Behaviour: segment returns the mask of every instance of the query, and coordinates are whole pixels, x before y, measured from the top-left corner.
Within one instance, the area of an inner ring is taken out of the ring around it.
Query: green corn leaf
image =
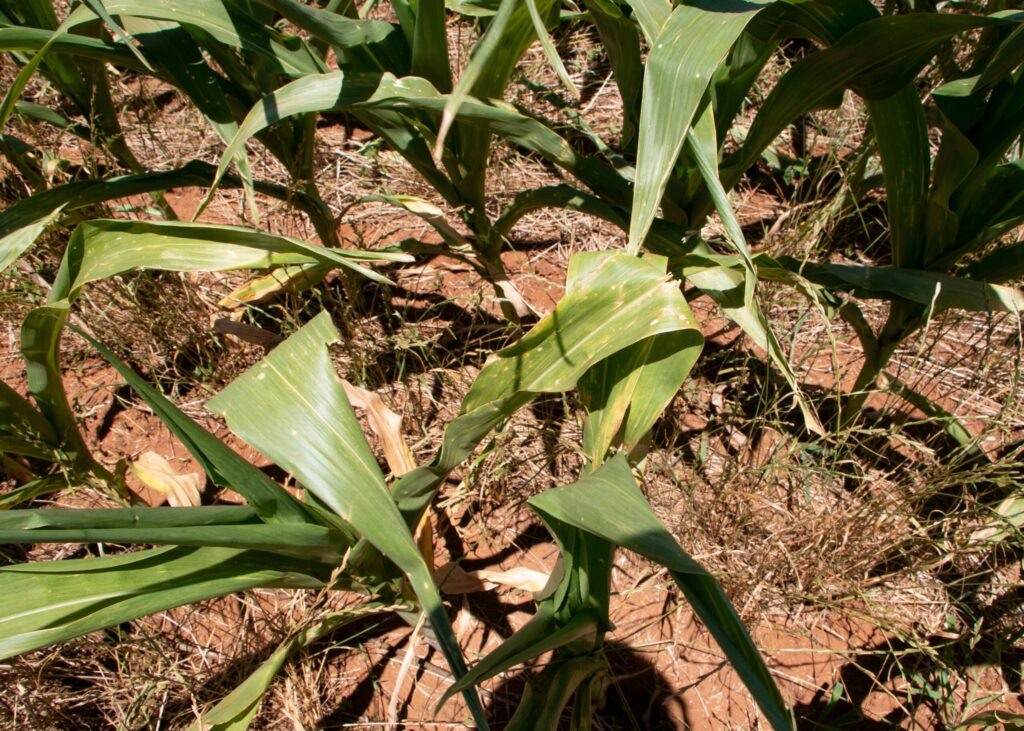
[[[522,663],[575,642],[591,642],[598,634],[601,621],[594,610],[585,610],[576,614],[567,622],[559,626],[554,621],[551,602],[541,604],[536,614],[519,630],[479,662],[462,678],[445,692],[442,703],[456,693],[485,681]]]
[[[484,437],[539,393],[555,393],[573,388],[581,376],[601,360],[644,339],[665,332],[690,329],[691,316],[678,286],[664,275],[664,265],[618,252],[593,252],[574,255],[570,269],[589,272],[574,279],[576,283],[551,313],[537,324],[518,344],[498,352],[482,371],[462,404],[461,415],[447,426],[442,448],[433,462],[403,475],[395,484],[392,494],[408,524],[413,526],[445,477],[472,452]]]
[[[741,0],[723,2],[676,6],[653,42],[645,73],[636,176],[629,235],[629,250],[637,253],[651,226],[672,171],[713,75],[747,25],[765,5]]]
[[[162,172],[150,172],[91,180],[76,181],[44,191],[15,203],[0,213],[0,271],[18,258],[62,212],[76,210],[107,201],[179,187],[205,186],[210,184],[216,173],[216,167],[194,159],[179,169]],[[300,194],[284,187],[259,182],[254,186],[257,191],[281,200],[287,200],[311,215],[317,214],[316,205]],[[354,250],[341,252],[342,257],[379,259],[392,261],[410,260],[399,255]],[[223,184],[238,188],[240,184],[237,178],[228,177]]]
[[[623,114],[622,144],[624,149],[632,149],[636,142],[641,98],[643,70],[638,33],[633,23],[614,0],[584,0],[584,4],[594,23],[609,61],[622,102]]]
[[[575,98],[579,99],[580,93],[565,67],[552,41],[538,9],[536,0],[525,0],[536,35],[541,44],[542,49],[549,64],[554,70],[564,86],[568,89]]]
[[[4,381],[0,381],[0,434],[15,436],[28,442],[55,447],[58,443],[57,436],[49,422],[31,404]]]
[[[190,731],[245,731],[258,710],[264,695],[286,661],[296,652],[348,624],[384,610],[385,606],[374,602],[367,602],[327,616],[312,626],[300,630],[286,640],[229,694],[203,713],[198,720],[190,727]]]
[[[749,130],[742,148],[727,160],[722,170],[723,185],[729,191],[743,174],[790,123],[799,116],[827,105],[844,89],[851,88],[870,99],[881,99],[891,95],[913,80],[940,45],[959,33],[981,27],[1002,24],[1000,19],[966,15],[916,13],[892,17],[881,17],[859,24],[855,32],[846,34],[831,47],[810,55],[795,64],[782,78],[763,103]]]
[[[6,511],[45,495],[65,490],[69,487],[67,479],[64,475],[50,475],[33,480],[0,495],[0,511]],[[38,458],[47,459],[47,454],[42,454]],[[4,451],[1,447],[0,451]]]
[[[884,174],[893,262],[899,268],[920,268],[942,252],[929,250],[925,222],[930,173],[930,161],[928,131],[923,106],[913,85],[907,85],[895,94],[884,99],[866,101],[878,146]]]
[[[419,0],[416,6],[416,13],[410,75],[426,78],[437,90],[447,93],[452,89],[452,80],[447,39],[447,29],[445,19],[445,7],[444,0]]]
[[[414,129],[402,128],[392,115],[399,112],[431,112],[439,115],[450,102],[450,97],[441,96],[426,80],[411,77],[400,79],[387,75],[339,72],[310,76],[284,86],[252,109],[222,157],[218,170],[218,181],[235,157],[243,151],[245,142],[260,130],[291,115],[315,112],[346,110],[389,125],[387,132],[397,135],[388,141],[450,201],[460,200],[461,195],[433,164]],[[612,201],[624,203],[629,199],[627,181],[611,166],[599,159],[580,155],[559,135],[541,123],[500,102],[465,98],[458,107],[458,121],[481,129],[488,134],[498,134],[566,169],[602,196]]]
[[[1024,240],[999,248],[962,270],[962,276],[995,284],[1010,282],[1024,278]]]
[[[101,0],[83,0],[83,4],[95,13],[112,31],[115,37],[125,45],[137,58],[147,70],[152,71],[152,67],[140,50],[135,46],[129,33],[116,22],[107,11]]]
[[[50,425],[57,438],[63,462],[72,464],[77,468],[86,468],[93,464],[93,458],[78,427],[77,420],[69,404],[61,376],[58,360],[58,352],[62,328],[68,313],[67,307],[41,307],[30,311],[23,321],[20,334],[20,350],[25,360],[28,379],[28,387],[41,413]]]
[[[211,708],[202,714],[199,719],[190,727],[190,731],[248,731],[252,720],[259,709],[265,694],[285,663],[301,646],[298,636],[288,639],[284,642],[234,689]]]
[[[659,335],[644,340],[617,353],[591,369],[577,385],[588,409],[583,441],[584,453],[592,463],[599,466],[619,433],[624,450],[631,452],[641,443],[690,373],[702,350],[703,338],[698,328]]]
[[[265,98],[249,112],[221,157],[216,176],[209,192],[196,215],[211,201],[217,186],[232,162],[245,156],[244,149],[245,143],[255,134],[280,121],[296,115],[335,109],[344,109],[358,101],[364,101],[374,92],[382,77],[378,74],[353,74],[340,71],[328,74],[308,75],[290,83]],[[247,194],[251,199],[252,189],[252,180],[241,170]]]
[[[833,0],[783,0],[774,4],[759,16],[751,26],[751,32],[762,38],[781,40],[785,38],[810,38],[825,46],[833,45],[861,24],[882,14],[869,0],[846,0],[840,3]]]
[[[82,286],[91,281],[142,268],[171,269],[180,271],[264,267],[276,263],[343,262],[352,254],[322,248],[299,240],[275,236],[239,227],[173,223],[152,223],[125,221],[93,221],[80,226],[72,236],[50,294],[50,305],[31,311],[22,324],[21,350],[27,364],[29,387],[42,413],[55,430],[68,460],[83,468],[94,463],[67,400],[59,365],[58,347],[61,333],[72,303]]]
[[[146,68],[122,44],[108,40],[73,34],[55,36],[54,31],[24,27],[0,27],[0,50],[8,52],[39,52],[46,48],[52,53],[87,58],[142,72],[147,72]]]
[[[959,309],[982,312],[1006,312],[1019,315],[1024,309],[1024,291],[1016,288],[928,271],[852,265],[826,264],[808,264],[804,266],[794,260],[779,258],[786,268],[799,272],[809,280],[830,289],[847,290],[860,297],[902,300],[929,308],[935,313],[948,309]]]
[[[330,362],[327,345],[338,337],[328,315],[322,313],[271,352],[257,365],[208,402],[207,407],[225,418],[233,431],[297,477],[342,519],[355,524],[369,523],[368,537],[374,542],[398,544],[393,551],[407,563],[415,563],[408,558],[409,547],[401,534],[388,538],[386,523],[391,503],[382,473],[367,443]],[[375,524],[369,517],[379,511],[384,511]],[[306,449],[296,450],[290,446],[302,443]]]
[[[628,0],[627,4],[631,7],[648,45],[653,47],[660,33],[667,23],[673,10],[671,0]]]
[[[35,241],[42,232],[57,219],[62,212],[137,194],[162,190],[181,185],[194,185],[202,182],[204,177],[195,175],[196,166],[187,165],[178,171],[121,176],[104,180],[88,180],[78,181],[47,190],[17,202],[0,213],[0,272],[20,257]]]
[[[471,95],[484,98],[501,96],[519,58],[536,36],[533,22],[527,4],[518,0],[502,0],[497,12],[490,21],[486,31],[474,48],[470,60],[444,105],[433,156],[440,158],[446,136],[463,102]],[[485,165],[479,150],[487,148],[486,140],[470,139],[463,144],[463,155],[469,164],[479,166]],[[542,18],[555,6],[552,0],[540,0],[534,8]]]
[[[1024,27],[1019,27],[1010,33],[986,62],[984,68],[976,84],[976,88],[983,89],[990,88],[1007,77],[1024,62]]]
[[[292,0],[257,0],[263,5],[273,9],[297,27],[310,33],[312,37],[334,48],[343,68],[375,69],[404,75],[410,68],[410,49],[403,34],[390,23],[374,20],[345,16],[327,9],[323,9]]]
[[[777,3],[763,13],[759,14],[746,33],[742,34],[733,47],[725,62],[721,65],[715,75],[709,90],[716,124],[715,133],[718,141],[726,140],[736,119],[742,112],[745,104],[750,97],[752,88],[762,73],[767,63],[779,47],[778,39],[762,40],[753,35],[752,26],[772,9],[778,8],[781,4]],[[719,150],[716,151],[715,163],[717,167]]]
[[[619,351],[591,368],[578,382],[578,388],[587,410],[583,441],[584,453],[595,468],[600,465],[617,436],[627,453],[637,447],[647,434],[687,377],[699,356],[703,345],[703,336],[695,319],[689,311],[689,327],[647,338]],[[566,288],[573,288],[576,278],[583,278],[597,262],[576,258]],[[647,257],[648,261],[664,266],[668,262],[660,257]]]
[[[0,567],[0,590],[6,598],[0,609],[0,658],[6,658],[163,610],[256,587],[321,589],[330,576],[330,568],[324,564],[260,552],[221,548],[172,547],[146,550],[109,557],[80,559]]]
[[[155,269],[170,271],[223,271],[309,263],[335,264],[354,269],[375,279],[387,280],[358,264],[355,260],[394,259],[393,255],[356,250],[338,250],[321,247],[301,240],[237,226],[185,223],[112,220],[93,220],[80,225],[70,239],[67,251],[55,279],[50,298],[51,304],[74,297],[86,283],[136,270]]]
[[[656,218],[643,245],[649,250],[670,257],[670,269],[683,280],[691,282],[714,300],[728,317],[738,324],[755,343],[767,352],[790,386],[801,410],[806,427],[813,433],[824,434],[824,429],[814,409],[801,393],[798,380],[780,343],[770,328],[756,300],[747,305],[744,301],[747,288],[747,277],[736,258],[716,256],[707,245],[689,236],[681,227]],[[495,230],[506,233],[519,217],[533,210],[549,206],[579,210],[606,220],[624,230],[628,224],[623,211],[583,192],[567,186],[556,186],[520,193],[495,224]]]
[[[154,3],[143,0],[103,0],[103,5],[111,15],[140,17],[177,23],[186,28],[196,28],[221,43],[257,57],[286,76],[297,77],[326,70],[322,62],[306,45],[287,42],[281,33],[266,26],[250,13],[242,12],[232,3],[221,0],[177,0],[172,4]],[[67,23],[72,26],[90,22],[97,16],[85,6],[79,6],[68,15]]]
[[[958,206],[960,224],[958,242],[962,245],[952,253],[960,256],[977,250],[986,244],[1009,232],[1024,221],[1024,159],[994,167],[985,178],[980,190],[980,194],[967,205]]]
[[[601,657],[581,656],[545,667],[527,688],[513,717],[505,727],[506,731],[532,731],[536,729],[553,729],[558,728],[568,702],[582,685],[585,693],[589,692],[589,682],[608,668],[606,661]],[[578,700],[573,715],[573,729],[590,729],[593,706],[589,704],[584,705]]]
[[[635,552],[667,568],[698,616],[712,634],[774,728],[781,730],[794,728],[792,717],[752,640],[728,599],[716,581],[684,552],[655,516],[634,481],[625,457],[621,454],[607,462],[595,473],[570,486],[548,490],[530,499],[529,504],[537,511]]]
[[[52,46],[60,39],[67,34],[68,30],[72,25],[70,17],[50,34],[44,43],[19,72],[6,93],[0,103],[0,129],[5,125],[13,112],[21,94]]]
[[[727,240],[739,254],[745,272],[744,295],[744,306],[748,308],[752,307],[756,277],[747,244],[738,220],[719,177],[718,164],[718,145],[714,117],[711,105],[707,104],[687,133],[687,143],[702,178],[723,224]]]
[[[33,120],[41,121],[86,140],[90,140],[90,132],[87,126],[72,121],[58,112],[47,107],[29,102],[20,101],[15,104],[15,113]]]
[[[678,286],[664,272],[664,261],[655,263],[600,253],[577,255],[594,263],[590,276],[580,278],[561,301],[552,315],[544,319],[515,345],[498,352],[492,361],[479,374],[462,405],[462,412],[467,413],[503,398],[506,394],[524,391],[534,393],[565,391],[573,387],[587,367],[643,337],[692,328],[692,319]],[[595,329],[598,319],[603,323]]]
[[[957,248],[957,242],[960,237],[960,217],[951,210],[950,202],[958,187],[970,174],[977,164],[980,157],[977,149],[956,124],[943,114],[941,127],[942,141],[934,161],[932,186],[929,192],[924,220],[926,240],[924,264],[931,269],[939,257]]]
[[[0,514],[0,530],[9,533],[16,531],[53,530],[57,531],[91,529],[120,529],[136,527],[153,528],[196,527],[218,525],[234,525],[258,521],[256,512],[251,506],[204,506],[200,507],[161,508],[143,507],[95,509],[58,509],[54,508],[12,511]]]
[[[0,520],[0,544],[51,543],[107,543],[129,545],[209,546],[263,551],[273,554],[320,561],[331,566],[337,565],[343,556],[339,540],[325,527],[311,524],[203,525],[175,525],[163,528],[158,521],[141,520],[136,527],[95,527],[8,529],[4,527],[6,520]],[[17,510],[9,513],[0,514],[0,518],[17,517]],[[157,508],[163,511],[178,511],[182,508]]]
[[[231,430],[291,473],[321,501],[408,574],[456,678],[465,672],[461,656],[430,571],[394,503],[332,365],[327,346],[339,337],[327,314],[323,312],[207,403],[208,408],[226,419]],[[479,723],[485,723],[475,693],[469,693],[466,699]]]

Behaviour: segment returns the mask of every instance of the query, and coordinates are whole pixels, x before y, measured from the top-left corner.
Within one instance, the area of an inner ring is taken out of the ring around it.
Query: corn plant
[[[851,87],[864,95],[882,168],[889,224],[890,266],[872,266],[759,259],[758,270],[765,277],[799,276],[821,287],[814,298],[848,292],[864,298],[878,298],[890,302],[889,316],[878,333],[874,333],[854,301],[825,303],[853,325],[866,356],[850,397],[844,402],[838,424],[847,425],[857,418],[868,395],[901,344],[939,313],[947,309],[1021,314],[1024,292],[1010,284],[1024,275],[1024,244],[1004,238],[1024,220],[1020,139],[1024,128],[1024,88],[1021,77],[1024,58],[1023,13],[999,10],[988,16],[918,14],[866,21],[894,37],[944,37],[950,29],[973,27],[982,29],[981,40],[970,48],[969,66],[931,92],[932,103],[926,107],[918,90],[904,77],[902,85],[880,75]],[[821,55],[833,55],[836,66],[867,49],[855,35]],[[938,416],[935,406],[897,381],[891,381],[897,391]],[[941,134],[941,143],[933,159],[929,137],[931,127]],[[813,57],[798,63],[791,74],[803,71],[811,78]],[[955,436],[964,443],[968,434],[955,424]],[[832,92],[827,82],[820,94]]]
[[[587,440],[593,473],[536,505],[565,552],[565,572],[552,579],[552,602],[545,599],[534,623],[459,685],[479,726],[487,724],[471,687],[477,680],[534,654],[556,648],[568,659],[560,677],[537,686],[541,719],[524,710],[523,723],[553,724],[569,689],[590,688],[601,668],[600,639],[607,630],[608,580],[612,547],[622,545],[666,564],[777,727],[788,727],[787,713],[752,643],[718,585],[683,553],[646,506],[622,453],[604,463],[613,448],[635,450],[698,356],[702,339],[678,286],[667,274],[665,259],[610,252],[575,257],[570,268],[568,292],[554,312],[481,372],[435,459],[396,480],[390,490],[366,443],[329,358],[327,345],[338,337],[326,314],[319,315],[208,403],[236,433],[294,475],[308,491],[305,503],[297,500],[195,424],[91,336],[84,335],[116,368],[197,459],[214,483],[232,487],[249,501],[241,507],[6,510],[0,517],[0,542],[95,542],[160,546],[116,556],[0,567],[0,583],[14,598],[0,612],[0,653],[7,657],[167,608],[256,587],[358,590],[371,594],[362,607],[302,623],[255,673],[202,719],[209,725],[244,723],[256,710],[262,693],[289,655],[351,620],[396,604],[426,615],[457,680],[465,671],[427,563],[411,537],[442,480],[496,427],[539,394],[566,391],[579,384],[591,405]],[[23,404],[23,417],[43,439],[60,433],[63,444],[85,448],[62,389],[58,347],[61,330],[81,289],[97,279],[153,265],[174,270],[231,269],[325,261],[358,267],[346,254],[241,228],[96,220],[78,227],[45,306],[31,312],[23,325],[23,348],[38,413]],[[626,523],[596,519],[612,504],[635,517]],[[589,713],[589,690],[579,694],[579,714]]]
[[[1002,159],[1021,131],[1003,140],[1017,122],[1020,41],[1017,14],[882,16],[868,0],[804,0],[696,2],[585,0],[583,5],[605,44],[624,103],[621,150],[580,154],[554,125],[502,100],[520,56],[563,19],[554,0],[502,0],[490,11],[473,4],[483,30],[463,76],[453,80],[446,51],[444,2],[393,2],[396,23],[365,19],[355,3],[330,3],[325,10],[290,0],[180,0],[173,7],[127,0],[95,0],[75,8],[58,28],[0,27],[0,48],[30,54],[2,109],[15,112],[18,87],[53,53],[82,56],[156,75],[189,96],[227,145],[219,164],[85,181],[42,192],[0,214],[0,263],[13,262],[60,212],[125,195],[184,185],[233,185],[295,201],[314,219],[323,242],[331,245],[335,221],[317,191],[311,162],[317,114],[349,112],[405,158],[461,217],[453,223],[426,201],[387,197],[435,225],[449,251],[468,260],[495,285],[513,317],[528,314],[502,269],[500,254],[520,217],[542,206],[581,210],[620,225],[628,237],[627,250],[575,255],[570,262],[564,299],[515,343],[485,363],[432,460],[389,481],[377,465],[330,362],[327,345],[338,337],[326,313],[315,318],[207,404],[235,433],[297,478],[307,492],[300,502],[199,427],[86,333],[202,465],[209,479],[246,497],[248,506],[85,511],[13,510],[0,514],[0,541],[159,545],[115,556],[0,568],[0,585],[13,600],[0,609],[0,654],[7,657],[178,605],[260,586],[361,592],[362,608],[303,622],[249,679],[201,719],[207,726],[241,726],[251,719],[267,686],[290,655],[362,614],[400,605],[407,616],[425,615],[477,725],[487,725],[473,686],[532,657],[554,650],[556,661],[536,675],[511,727],[552,729],[570,703],[574,728],[587,728],[604,663],[613,552],[620,546],[664,565],[723,650],[774,728],[791,728],[792,719],[748,634],[721,589],[656,520],[637,485],[646,436],[698,359],[703,339],[682,291],[685,283],[707,293],[763,347],[795,389],[796,378],[754,298],[758,279],[794,283],[827,307],[840,307],[837,289],[902,298],[891,332],[904,331],[938,308],[970,302],[1018,308],[1019,293],[996,282],[990,272],[1017,261],[1019,244],[981,258],[959,278],[939,273],[1019,221],[1018,199],[988,211],[993,189],[1018,173]],[[577,391],[587,413],[581,450],[588,461],[577,482],[534,496],[529,503],[560,545],[562,563],[540,595],[534,619],[471,669],[465,668],[431,575],[431,557],[413,539],[442,483],[491,434],[538,395]],[[250,229],[168,222],[96,221],[80,226],[71,238],[47,305],[30,313],[21,330],[33,404],[6,386],[1,391],[0,448],[60,464],[64,482],[98,481],[125,498],[117,468],[109,472],[90,455],[63,390],[59,338],[78,293],[91,282],[144,267],[181,271],[301,267],[306,275],[340,267],[379,280],[373,261],[402,261],[402,254],[327,248]],[[752,256],[727,198],[730,190],[794,119],[833,102],[848,88],[866,99],[884,171],[897,269],[870,271]],[[992,33],[992,49],[977,80],[954,80],[937,94],[945,132],[931,187],[924,110],[912,81],[950,38],[977,28]],[[491,145],[499,139],[562,168],[575,182],[523,192],[493,220],[487,212],[486,174]],[[723,154],[729,132],[762,68],[782,41],[808,37],[823,47],[792,67],[768,96],[735,152]],[[254,137],[285,164],[296,185],[282,188],[252,180],[245,145]],[[727,231],[721,242],[705,242],[695,233],[714,211]],[[285,34],[274,26],[278,16],[309,35],[308,42]],[[892,338],[885,332],[873,342],[879,369]],[[816,414],[796,390],[808,428],[821,431]],[[98,38],[74,30],[100,20],[109,30]],[[333,50],[340,70],[327,70],[327,49]],[[24,490],[26,500],[53,482]],[[978,159],[959,156],[970,142]]]

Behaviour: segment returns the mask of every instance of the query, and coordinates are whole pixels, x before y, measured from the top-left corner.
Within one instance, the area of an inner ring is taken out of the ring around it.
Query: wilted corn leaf
[[[364,437],[330,359],[327,346],[339,337],[328,315],[323,312],[265,357],[262,361],[208,402],[207,407],[225,418],[231,430],[294,475],[302,485],[408,574],[442,647],[454,676],[459,677],[464,671],[461,656],[430,571],[390,495],[381,472]],[[480,723],[484,719],[474,692],[466,699]]]
[[[198,473],[178,473],[168,461],[155,452],[146,451],[128,466],[138,479],[147,487],[159,493],[173,507],[199,506],[201,502],[200,490],[203,484],[202,476]]]
[[[542,514],[635,552],[667,568],[698,616],[710,631],[774,728],[788,730],[793,728],[792,717],[751,638],[719,584],[683,550],[657,519],[636,484],[624,455],[619,454],[596,472],[572,485],[546,491],[528,500],[531,507]]]
[[[434,576],[442,592],[448,594],[465,594],[486,591],[501,586],[505,586],[535,593],[542,591],[550,579],[550,575],[524,567],[516,567],[505,571],[484,569],[472,571],[467,571],[457,564],[451,563],[434,570]]]
[[[356,386],[343,379],[341,382],[348,400],[353,407],[364,410],[371,429],[382,441],[385,458],[394,476],[400,476],[416,468],[415,460],[402,433],[402,418],[386,406],[378,394]]]

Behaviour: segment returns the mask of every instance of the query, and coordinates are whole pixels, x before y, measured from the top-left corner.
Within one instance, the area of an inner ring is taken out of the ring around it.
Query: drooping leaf
[[[737,673],[745,683],[764,714],[775,729],[789,731],[794,728],[792,717],[750,636],[719,584],[684,551],[657,519],[635,483],[624,455],[619,454],[596,472],[569,486],[548,490],[530,499],[529,504],[537,511],[635,552],[667,568],[698,616],[719,644]]]
[[[798,269],[807,279],[831,288],[847,290],[861,297],[904,300],[930,308],[936,313],[949,309],[961,309],[971,311],[1021,313],[1024,309],[1024,292],[1017,288],[921,270],[838,264],[810,264],[804,268],[794,261],[782,258],[783,265]]]
[[[459,678],[466,670],[432,575],[394,503],[332,365],[327,346],[339,337],[327,314],[323,312],[269,354],[262,361],[208,402],[207,407],[225,418],[232,431],[296,476],[303,486],[407,573],[437,636],[453,674]],[[466,700],[478,721],[485,723],[475,693],[468,693]]]

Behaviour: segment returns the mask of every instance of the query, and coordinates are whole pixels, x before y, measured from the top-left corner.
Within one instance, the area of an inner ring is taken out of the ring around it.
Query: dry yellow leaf
[[[178,473],[166,459],[154,452],[150,451],[144,453],[134,462],[130,464],[130,468],[137,478],[148,488],[166,496],[168,503],[174,507],[197,506],[201,504],[201,488],[203,484],[203,476],[198,473]]]

